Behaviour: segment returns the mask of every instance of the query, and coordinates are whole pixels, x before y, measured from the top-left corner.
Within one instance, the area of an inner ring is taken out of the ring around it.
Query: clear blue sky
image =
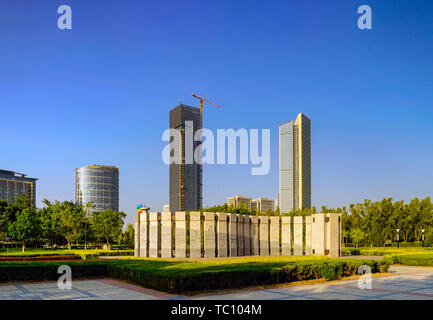
[[[162,131],[168,126],[168,112],[179,102],[197,106],[190,93],[201,93],[224,108],[206,107],[203,124],[209,128],[271,128],[271,172],[265,176],[250,176],[250,165],[206,166],[204,174],[204,204],[209,205],[224,203],[226,197],[237,194],[275,198],[278,187],[278,125],[294,118],[302,111],[312,119],[312,169],[313,205],[341,206],[368,198],[375,200],[387,197],[406,200],[433,195],[433,2],[429,0],[406,1],[376,0],[350,1],[297,0],[289,1],[222,0],[216,1],[88,1],[66,0],[59,1],[1,0],[0,8],[0,168],[18,171],[39,178],[37,189],[38,206],[42,199],[72,200],[74,196],[74,169],[87,164],[119,165],[120,169],[120,208],[128,213],[127,222],[131,221],[137,201],[142,201],[158,212],[168,200],[168,169],[161,159],[161,152],[166,143],[161,140]],[[57,27],[57,7],[65,3],[72,7],[72,30],[60,31]],[[359,30],[357,8],[363,4],[369,4],[373,11],[373,30]]]

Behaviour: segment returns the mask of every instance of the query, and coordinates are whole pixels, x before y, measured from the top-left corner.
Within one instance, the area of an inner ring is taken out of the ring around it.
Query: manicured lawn
[[[286,283],[300,280],[323,279],[335,279],[356,274],[359,266],[365,264],[369,265],[373,272],[386,272],[389,266],[387,262],[353,259],[337,259],[306,256],[308,257],[248,257],[202,261],[140,258],[124,258],[120,260],[100,261],[43,262],[6,262],[0,263],[0,281],[58,280],[57,267],[63,264],[71,265],[73,278],[97,276],[98,277],[110,277],[130,281],[146,287],[168,292],[199,291],[281,283]]]

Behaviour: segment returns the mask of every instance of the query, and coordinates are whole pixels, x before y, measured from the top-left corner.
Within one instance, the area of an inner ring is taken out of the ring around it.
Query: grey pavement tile
[[[395,267],[391,268],[397,274],[392,276],[372,278],[373,290],[362,290],[357,287],[357,280],[346,280],[337,282],[283,287],[267,289],[251,290],[194,296],[194,297],[162,295],[143,292],[139,287],[123,283],[117,287],[115,282],[109,283],[99,279],[95,280],[83,280],[73,281],[73,290],[60,290],[55,281],[40,283],[10,284],[0,285],[0,300],[33,299],[58,300],[62,299],[77,300],[104,300],[108,299],[117,300],[181,299],[204,300],[209,299],[246,300],[250,299],[289,300],[314,300],[321,299],[334,300],[359,299],[364,300],[379,299],[388,300],[392,299],[397,300],[403,299],[408,300],[433,300],[433,268]]]
[[[342,293],[324,292],[323,293],[319,293],[312,295],[308,295],[305,297],[312,298],[323,300],[352,300],[360,298],[357,296],[353,296]]]
[[[433,288],[428,288],[424,289],[423,288],[415,290],[411,291],[419,294],[431,295],[433,300]]]

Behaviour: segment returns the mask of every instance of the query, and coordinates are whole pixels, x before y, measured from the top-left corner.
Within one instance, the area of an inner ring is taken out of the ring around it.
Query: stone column
[[[282,223],[282,229],[281,227],[282,239],[281,243],[282,245],[282,255],[290,255],[292,254],[291,249],[291,217],[289,216],[283,216],[281,217]]]
[[[204,224],[204,257],[206,258],[215,257],[216,249],[216,243],[215,222],[215,213],[211,212],[204,212],[204,219],[205,217]]]
[[[140,257],[140,214],[135,214],[134,219],[134,256],[136,257]]]
[[[334,257],[339,257],[340,255],[340,215],[335,213],[329,213],[331,214],[327,214],[328,219],[327,226],[327,247],[329,254],[329,256]]]
[[[271,216],[270,219],[270,254],[274,256],[279,256],[280,254],[280,217],[278,216]]]
[[[319,255],[324,255],[325,253],[326,242],[325,225],[325,214],[321,213],[317,214],[312,215],[313,222],[312,223],[312,254]]]
[[[149,215],[149,257],[158,257],[158,250],[160,247],[160,243],[159,245],[160,239],[160,230],[159,225],[160,213],[158,212],[150,212]]]
[[[237,242],[238,248],[237,255],[240,256],[244,256],[244,216],[240,214],[238,214],[237,217]]]
[[[175,257],[178,258],[185,258],[186,256],[186,213],[184,212],[175,212]]]
[[[172,256],[172,238],[173,234],[172,229],[172,213],[170,212],[162,212],[161,215],[161,257],[164,258],[171,258]]]
[[[148,221],[148,212],[143,212],[139,215],[140,221],[140,257],[147,257],[148,245],[148,234],[149,230]]]
[[[237,253],[238,249],[237,238],[237,215],[233,213],[229,213],[228,215],[229,221],[229,226],[228,230],[229,234],[229,238],[228,236],[229,242],[228,253],[230,257],[234,257],[238,255]]]
[[[227,230],[228,232],[227,223],[227,213],[217,213],[217,239],[218,257],[226,257],[228,256],[228,252],[227,247],[228,241]]]
[[[251,216],[250,232],[251,244],[251,255],[259,255],[259,217],[257,216]]]
[[[201,213],[198,211],[194,211],[190,212],[190,258],[201,258]]]
[[[251,255],[251,237],[250,233],[251,225],[251,217],[248,215],[244,215],[244,256],[248,256]]]
[[[294,245],[293,247],[294,255],[303,255],[303,217],[301,216],[294,216],[294,223],[293,227],[294,239]]]
[[[305,247],[305,255],[311,255],[312,253],[312,216],[306,216],[305,219],[305,242],[306,240]]]
[[[260,254],[261,256],[265,256],[269,255],[269,217],[267,216],[260,216],[259,219],[260,223],[259,228],[260,248]]]

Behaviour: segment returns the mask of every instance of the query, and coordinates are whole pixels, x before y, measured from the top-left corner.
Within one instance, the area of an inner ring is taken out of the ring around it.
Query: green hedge
[[[429,247],[422,248],[422,247],[404,247],[399,248],[393,247],[363,247],[359,248],[349,247],[342,248],[342,255],[367,255],[381,256],[393,254],[404,254],[408,253],[412,254],[419,253],[433,253],[433,248]]]
[[[360,249],[358,248],[342,248],[341,251],[343,255],[360,255]]]
[[[27,281],[58,280],[57,268],[64,263],[72,267],[73,279],[87,277],[110,277],[129,281],[145,287],[167,292],[177,293],[189,291],[198,291],[244,287],[248,286],[277,284],[302,280],[323,279],[330,280],[357,274],[358,267],[364,264],[368,265],[372,268],[372,272],[386,272],[389,267],[389,262],[384,261],[337,259],[322,259],[287,262],[282,259],[269,259],[262,262],[257,259],[241,259],[237,261],[230,260],[214,262],[191,262],[157,259],[100,261],[43,262],[0,263],[0,282],[11,281]]]
[[[205,272],[192,275],[184,275],[174,278],[167,277],[150,278],[138,270],[132,273],[117,274],[118,278],[135,282],[144,286],[156,289],[163,287],[165,291],[172,292],[197,291],[233,288],[238,288],[257,285],[266,285],[286,283],[297,281],[319,279],[332,280],[347,276],[356,275],[359,265],[366,264],[371,266],[374,273],[380,270],[383,272],[387,271],[389,266],[375,262],[357,261],[355,262],[334,262],[302,263],[291,264],[281,268],[267,268],[251,270],[233,270],[221,271],[217,273],[211,272]],[[134,278],[128,277],[133,274]]]
[[[422,253],[412,253],[414,254],[408,253],[398,254],[392,255],[388,255],[384,257],[384,261],[385,261],[390,264],[398,264],[412,266],[433,266],[433,253],[429,253],[426,252]]]
[[[87,260],[96,259],[101,256],[133,256],[134,254],[134,250],[103,250],[105,251],[91,252],[84,252],[74,251],[76,254],[80,255],[83,260]]]
[[[401,242],[399,243],[399,247],[404,248],[411,248],[413,247],[422,248],[423,244],[423,242],[421,241],[414,241],[412,242]],[[392,247],[397,247],[397,243],[393,242],[392,245]]]
[[[21,281],[35,281],[54,280],[58,280],[60,276],[57,272],[59,266],[64,265],[71,265],[73,278],[102,277],[107,275],[107,266],[103,263],[98,263],[98,261],[87,262],[81,261],[69,261],[67,262],[4,262],[0,263],[0,282]]]

